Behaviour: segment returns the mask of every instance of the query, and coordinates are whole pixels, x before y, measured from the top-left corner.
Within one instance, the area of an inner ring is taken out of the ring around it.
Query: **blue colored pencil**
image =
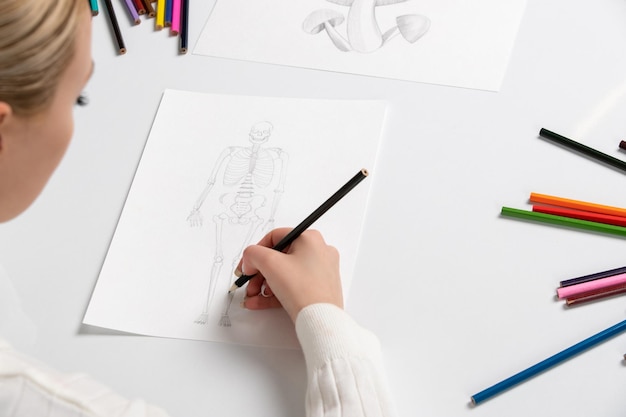
[[[626,320],[621,322],[598,333],[556,354],[514,375],[472,396],[471,399],[472,404],[477,405],[497,395],[510,388],[527,380],[552,367],[557,365],[590,348],[613,337],[622,332],[626,331]]]
[[[166,0],[165,5],[165,14],[164,23],[166,27],[167,27],[171,26],[172,21],[173,1],[171,0]]]

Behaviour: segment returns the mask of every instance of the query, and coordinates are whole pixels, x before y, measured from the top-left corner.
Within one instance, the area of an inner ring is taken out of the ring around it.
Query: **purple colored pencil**
[[[624,149],[622,150],[626,150],[626,141],[622,140],[621,142],[620,140],[619,148]]]
[[[132,0],[125,0],[126,5],[131,18],[135,24],[139,24],[141,21],[137,10]]]
[[[595,280],[612,276],[624,273],[626,273],[626,266],[622,267],[604,271],[595,273],[562,281],[560,283],[560,287],[565,287]]]

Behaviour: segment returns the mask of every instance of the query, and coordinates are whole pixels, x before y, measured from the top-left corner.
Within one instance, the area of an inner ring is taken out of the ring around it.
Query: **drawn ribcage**
[[[237,151],[231,158],[225,169],[223,183],[227,186],[234,186],[242,182],[248,174],[256,188],[265,188],[270,184],[274,173],[274,161],[271,154],[265,150],[260,150],[254,155],[249,147]]]

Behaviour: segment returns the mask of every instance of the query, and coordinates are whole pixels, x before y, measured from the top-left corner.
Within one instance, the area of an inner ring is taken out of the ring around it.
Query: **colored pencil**
[[[119,25],[111,0],[104,0],[107,11],[108,17],[114,32],[115,37],[118,45],[119,53],[124,54],[126,53],[126,49],[122,35],[120,30]]]
[[[171,26],[172,20],[172,9],[173,1],[171,0],[166,0],[165,5],[165,12],[164,23],[166,27]]]
[[[144,4],[142,0],[133,0],[133,3],[138,15],[142,15],[146,13],[146,10]]]
[[[90,5],[92,13],[92,16],[95,16],[99,14],[98,1],[96,0],[90,0]]]
[[[610,297],[621,294],[626,293],[626,285],[620,285],[622,286],[617,286],[603,289],[603,290],[595,292],[587,293],[572,297],[566,299],[566,305],[570,306],[592,301],[596,301],[601,299]]]
[[[626,228],[623,227],[588,221],[553,215],[522,210],[506,207],[502,207],[501,213],[503,216],[516,218],[561,226],[571,227],[572,228],[595,232],[611,234],[626,237]]]
[[[163,29],[164,25],[165,13],[165,0],[157,0],[156,19],[155,27],[158,31],[159,30]]]
[[[319,207],[292,230],[271,249],[278,251],[283,251],[298,237],[326,212],[340,200],[359,183],[369,175],[367,169],[361,169],[358,173],[323,203]],[[230,293],[239,288],[249,281],[255,275],[243,275],[235,281],[228,293]]]
[[[601,152],[590,147],[565,137],[543,128],[541,128],[539,135],[543,137],[577,152],[614,167],[626,172],[626,162]]]
[[[181,21],[181,0],[172,0],[172,10],[171,33],[173,35],[178,35],[180,31]]]
[[[598,333],[556,354],[514,375],[472,396],[471,399],[472,404],[477,405],[549,369],[581,353],[586,350],[599,344],[613,337],[626,330],[626,320],[621,322]]]
[[[152,1],[150,0],[143,0],[144,5],[146,12],[147,16],[151,18],[156,16],[156,12],[152,4]]]
[[[626,273],[624,273],[583,283],[564,287],[559,287],[557,290],[557,295],[559,299],[563,299],[591,292],[598,291],[610,287],[621,285],[626,285]]]
[[[565,280],[560,282],[560,286],[564,287],[594,280],[624,273],[626,273],[626,266],[621,267],[609,270],[599,272]]]
[[[621,142],[620,140],[619,148],[626,150],[626,141],[622,140]]]
[[[181,54],[185,54],[188,49],[188,35],[189,27],[188,23],[189,17],[189,0],[182,0],[181,11],[181,23],[180,42],[180,46],[179,50]]]
[[[539,203],[568,208],[616,216],[626,217],[626,209],[618,207],[604,205],[588,202],[570,199],[535,193],[531,193],[529,200],[532,203]]]
[[[626,217],[603,214],[580,210],[570,209],[560,207],[542,206],[534,205],[532,208],[533,211],[543,213],[591,221],[619,226],[626,227]]]
[[[142,21],[139,18],[138,13],[133,2],[133,0],[125,0],[126,7],[128,11],[132,21],[135,23],[133,24],[138,24]]]

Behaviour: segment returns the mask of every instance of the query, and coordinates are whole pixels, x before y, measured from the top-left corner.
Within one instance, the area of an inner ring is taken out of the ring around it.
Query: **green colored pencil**
[[[611,234],[626,237],[626,227],[612,225],[554,215],[506,207],[502,207],[501,214],[504,216],[540,222],[586,230],[595,232]]]

